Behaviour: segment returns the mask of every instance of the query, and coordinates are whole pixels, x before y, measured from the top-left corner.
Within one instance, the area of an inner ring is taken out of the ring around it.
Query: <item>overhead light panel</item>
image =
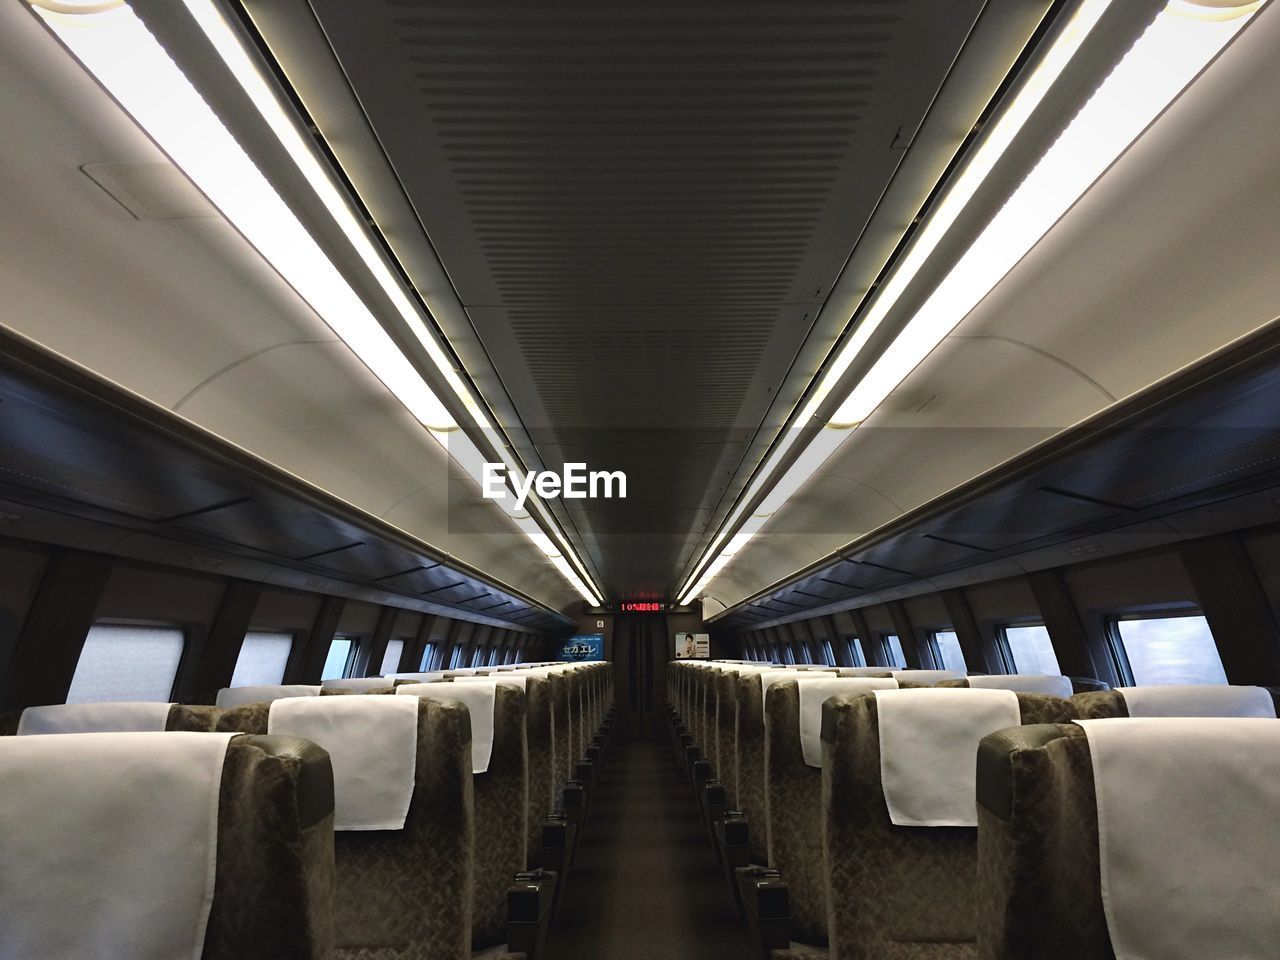
[[[1262,1],[1170,0],[1024,180],[844,400],[825,428],[780,479],[773,476],[801,430],[792,428],[765,463],[699,564],[716,557],[699,575],[697,566],[684,589],[682,603],[698,595],[729,559],[715,552],[768,482],[776,484],[756,513],[770,516],[821,467],[835,450],[996,286],[1115,161],[1222,50],[1262,6]],[[888,281],[881,289],[796,421],[801,426],[807,423],[895,305],[1113,1],[1085,0],[967,163]]]

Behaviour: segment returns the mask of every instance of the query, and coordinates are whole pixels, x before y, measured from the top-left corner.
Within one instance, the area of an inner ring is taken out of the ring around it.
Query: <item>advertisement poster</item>
[[[676,633],[675,638],[675,655],[677,659],[710,658],[710,647],[709,634],[703,633]]]
[[[592,634],[590,635],[577,635],[562,642],[556,658],[560,661],[574,662],[581,661],[604,661],[604,634]]]

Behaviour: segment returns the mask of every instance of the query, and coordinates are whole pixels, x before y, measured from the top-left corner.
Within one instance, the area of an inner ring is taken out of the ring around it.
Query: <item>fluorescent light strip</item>
[[[1199,73],[1251,17],[1248,13],[1231,20],[1201,19],[1183,14],[1184,5],[1174,0],[1151,24],[975,241],[853,390],[831,419],[834,424],[855,425],[867,418],[919,363],[973,310]]]
[[[1005,110],[1004,109],[915,236],[910,247],[885,284],[877,292],[869,308],[820,381],[807,403],[759,471],[704,555],[703,564],[714,553],[750,503],[769,482],[803,430],[940,243],[1074,55],[1113,0],[1084,0]],[[697,567],[685,585],[697,578]]]
[[[207,0],[182,0],[187,9],[326,208],[435,365],[481,430],[495,432],[495,428],[433,335],[355,213],[344,194],[270,84],[217,4]],[[591,578],[545,508],[537,510],[543,521],[560,537],[562,547],[586,580]],[[452,453],[458,451],[460,463],[469,452],[470,441],[462,442],[457,435],[450,437],[452,444],[442,439],[443,430],[433,430],[433,435]],[[501,442],[494,447],[513,475],[524,471]],[[479,471],[468,468],[467,472],[479,483],[483,483]],[[542,507],[541,500],[531,493],[528,501]]]
[[[106,9],[62,5],[63,13],[41,7],[37,1],[34,8],[50,28],[235,227],[477,482],[483,457],[424,380],[176,64],[132,10],[124,4]],[[310,151],[289,152],[380,281],[439,364],[448,361],[338,192]],[[265,109],[264,114],[288,148],[283,130],[291,130],[298,148],[306,146],[245,56],[246,68],[266,90],[265,102],[254,96],[259,109],[274,103],[281,129]],[[481,426],[493,429],[450,365],[447,374]],[[570,581],[583,594],[582,580],[576,573]],[[192,0],[193,13],[206,4]],[[300,161],[309,157],[310,170]]]
[[[838,447],[1011,270],[1248,22],[1261,3],[1242,3],[1226,14],[1222,8],[1207,8],[1180,0],[1172,0],[1132,47],[962,257],[844,401],[828,425],[787,472],[756,514],[768,518],[814,474]],[[726,550],[684,595],[683,604],[705,588],[729,557]],[[849,357],[838,369],[842,372],[868,339],[855,335],[843,353]],[[1030,85],[1037,104],[1050,85],[1033,77]],[[878,298],[868,316],[877,326],[887,312]],[[1070,57],[1055,57],[1056,46],[1047,59],[1055,62],[1054,79]],[[1013,136],[1000,133],[1003,115],[996,131],[1002,153]],[[1086,34],[1070,30],[1073,54]],[[1016,109],[1016,122],[1020,128],[1030,114],[1030,109]],[[884,289],[896,300],[910,277],[891,291],[892,282]],[[1087,22],[1090,30],[1102,11],[1098,8]],[[955,208],[946,224],[951,226],[960,208]],[[828,430],[840,430],[833,445]],[[983,164],[985,178],[995,160]],[[810,417],[816,406],[812,400],[806,411]],[[976,182],[964,200],[972,197]],[[917,260],[913,274],[924,261]]]

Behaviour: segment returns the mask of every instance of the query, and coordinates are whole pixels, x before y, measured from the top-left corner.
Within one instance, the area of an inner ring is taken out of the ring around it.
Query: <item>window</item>
[[[524,661],[524,651],[522,645],[516,652],[514,663],[519,664]]]
[[[459,668],[463,654],[463,647],[455,645],[452,650],[448,668],[450,670],[454,670]]]
[[[845,638],[845,643],[849,652],[851,665],[861,667],[867,666],[867,664],[860,640],[855,636],[850,636]]]
[[[796,662],[793,651],[790,644],[783,644],[781,648],[783,656],[779,661],[794,665]]]
[[[419,669],[424,672],[431,670],[434,662],[437,648],[437,643],[426,643]]]
[[[474,668],[482,666],[484,662],[485,652],[484,648],[477,646],[473,652],[470,664],[471,667]]]
[[[1061,675],[1061,670],[1047,628],[1042,624],[1031,624],[1027,625],[1011,625],[1003,628],[1002,634],[1013,672],[1032,674]]]
[[[185,645],[185,633],[178,627],[96,624],[89,629],[66,700],[67,704],[115,701],[167,701],[171,699],[175,679]]]
[[[383,676],[391,673],[398,672],[400,662],[404,649],[405,643],[404,639],[390,639],[388,643],[378,670],[378,675]]]
[[[1129,675],[1136,684],[1226,684],[1227,680],[1215,642],[1204,616],[1185,616],[1146,618],[1124,618],[1111,621],[1110,636],[1122,661],[1127,662]]]
[[[935,653],[943,669],[967,672],[967,667],[962,649],[959,642],[957,634],[952,630],[941,630],[933,633],[932,637]]]
[[[824,663],[830,666],[835,666],[836,662],[833,648],[830,640],[826,639],[821,641],[824,654]]]
[[[282,682],[294,641],[293,634],[282,632],[250,631],[244,638],[231,682],[232,687],[259,685],[274,685]]]
[[[349,664],[356,647],[355,638],[336,636],[332,642],[321,673],[321,680],[337,679],[347,676]]]
[[[899,638],[896,634],[884,634],[883,639],[883,645],[888,664],[890,667],[906,668],[906,659]]]

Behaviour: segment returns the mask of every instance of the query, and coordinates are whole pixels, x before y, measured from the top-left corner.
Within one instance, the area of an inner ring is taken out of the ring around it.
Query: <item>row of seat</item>
[[[1102,724],[1109,738],[1117,722],[1161,725],[1182,714],[1264,726],[1246,736],[1272,736],[1277,698],[1269,689],[1234,687],[1091,689],[1102,685],[1055,677],[970,677],[935,671],[676,662],[667,673],[672,740],[699,804],[740,910],[766,958],[828,956],[849,960],[903,957],[1112,957],[1097,879],[1079,873],[1074,847],[1092,843],[1092,863],[1099,863],[1097,812],[1088,799],[1099,794],[1088,777],[1093,724]],[[1046,919],[1062,905],[1059,896],[1044,897],[1045,882],[1058,883],[1057,869],[1094,897],[1075,901],[1063,921]],[[1257,792],[1224,790],[1213,798],[1233,807],[1259,809]],[[1263,894],[1255,890],[1252,898],[1237,894],[1232,919],[1247,928],[1237,911]],[[1092,926],[1079,926],[1086,904],[1099,907]]]
[[[98,782],[121,782],[111,764],[136,770],[155,754],[183,780],[194,766],[170,755],[178,744],[203,757],[214,740],[225,744],[207,780],[220,797],[214,809],[216,861],[200,936],[204,957],[444,958],[537,956],[587,810],[594,773],[604,756],[611,724],[612,679],[609,664],[530,664],[522,669],[330,684],[313,690],[258,689],[248,703],[223,695],[224,706],[161,704],[94,704],[39,707],[0,719],[0,733],[23,734],[0,740],[0,778],[12,773],[39,787],[42,770],[56,771],[80,792],[68,815],[18,795],[0,803],[0,835],[17,826],[41,852],[39,872],[23,848],[11,864],[0,857],[0,905],[7,889],[22,885],[36,917],[77,911],[81,954],[66,937],[66,925],[47,920],[5,940],[7,906],[0,906],[0,956],[148,956],[127,942],[116,953],[92,944],[111,939],[113,895],[95,912],[59,898],[59,876],[111,876],[112,864],[136,859],[136,850],[77,844],[85,832],[117,833],[115,820],[133,815],[106,789],[107,808],[95,804]],[[144,798],[134,812],[148,818],[176,807],[201,808],[180,790],[171,796]],[[162,886],[146,913],[200,917],[167,904]],[[56,949],[34,942],[61,929]]]

